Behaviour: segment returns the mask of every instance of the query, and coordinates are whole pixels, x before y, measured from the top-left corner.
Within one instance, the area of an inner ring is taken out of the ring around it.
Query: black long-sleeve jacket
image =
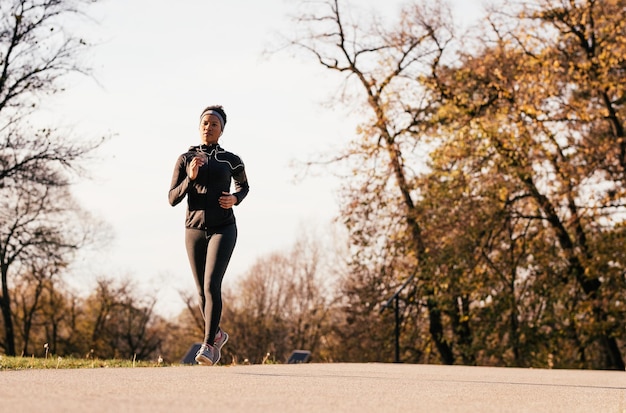
[[[181,154],[178,158],[175,166],[169,192],[169,203],[174,206],[180,203],[185,196],[187,196],[187,210],[185,224],[187,228],[203,229],[235,223],[233,208],[225,209],[219,206],[219,197],[223,195],[222,192],[230,192],[231,182],[235,183],[235,195],[237,199],[236,206],[245,198],[249,190],[244,164],[238,156],[221,148],[218,144],[191,146],[186,153]],[[200,153],[204,153],[208,158],[208,162],[200,168],[196,179],[192,181],[187,174],[187,168],[192,159]]]

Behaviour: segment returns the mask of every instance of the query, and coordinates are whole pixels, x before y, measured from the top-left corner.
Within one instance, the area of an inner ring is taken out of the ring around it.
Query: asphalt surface
[[[397,364],[326,364],[310,363],[304,364],[221,366],[191,366],[148,368],[110,368],[6,371],[0,372],[0,412],[14,413],[27,412],[47,413],[126,412],[175,413],[198,412],[331,412],[377,412],[601,412],[626,413],[626,372],[606,371],[553,370]]]

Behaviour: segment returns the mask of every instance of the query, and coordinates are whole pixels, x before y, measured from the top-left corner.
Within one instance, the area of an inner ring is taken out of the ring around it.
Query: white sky
[[[209,1],[205,0],[106,0],[88,10],[100,23],[86,27],[88,38],[103,42],[85,57],[99,83],[87,78],[72,78],[72,84],[64,94],[56,98],[51,112],[59,122],[74,125],[76,133],[92,137],[110,133],[116,134],[98,153],[103,159],[88,165],[94,179],[76,185],[74,192],[82,206],[110,224],[116,237],[109,248],[82,252],[75,266],[74,284],[87,288],[93,287],[95,278],[104,275],[119,278],[131,277],[143,291],[158,294],[157,311],[167,316],[176,315],[183,307],[177,290],[195,291],[183,242],[186,200],[173,209],[167,202],[167,193],[176,157],[190,146],[199,143],[198,120],[201,110],[208,104],[223,104],[228,115],[228,122],[219,144],[243,158],[250,184],[250,193],[244,202],[235,208],[239,230],[238,242],[225,279],[226,286],[245,273],[257,259],[276,251],[286,251],[292,246],[303,227],[323,231],[338,211],[334,193],[339,184],[330,175],[308,178],[298,184],[292,181],[297,171],[289,166],[294,159],[303,160],[349,140],[354,134],[356,121],[340,110],[326,108],[321,105],[334,95],[339,78],[313,61],[295,60],[283,53],[266,60],[261,55],[277,38],[275,32],[293,27],[286,15],[294,9],[287,0]],[[481,13],[480,0],[454,0],[457,15],[469,19]],[[356,4],[394,15],[402,1],[351,0]]]

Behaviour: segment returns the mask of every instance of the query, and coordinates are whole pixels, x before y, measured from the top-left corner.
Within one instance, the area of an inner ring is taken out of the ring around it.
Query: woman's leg
[[[213,344],[221,318],[222,310],[222,298],[221,291],[222,281],[227,268],[235,246],[237,238],[237,226],[234,224],[212,230],[208,237],[208,244],[206,250],[206,259],[204,277],[204,293],[205,301],[204,305],[205,325],[205,343]]]
[[[204,283],[206,259],[208,240],[206,231],[197,229],[191,229],[187,228],[185,231],[185,245],[192,273],[200,300],[199,307],[204,319],[205,317],[206,297],[204,291]]]

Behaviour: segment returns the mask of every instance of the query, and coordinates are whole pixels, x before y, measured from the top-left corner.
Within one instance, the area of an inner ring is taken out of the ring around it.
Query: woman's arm
[[[182,154],[178,159],[175,166],[168,195],[170,205],[174,206],[182,201],[187,193],[188,189],[191,184],[191,180],[187,174],[185,157]]]
[[[233,180],[235,184],[235,191],[232,195],[236,197],[237,201],[235,203],[237,206],[246,197],[249,191],[249,186],[243,165],[242,164],[241,170],[233,174]]]

